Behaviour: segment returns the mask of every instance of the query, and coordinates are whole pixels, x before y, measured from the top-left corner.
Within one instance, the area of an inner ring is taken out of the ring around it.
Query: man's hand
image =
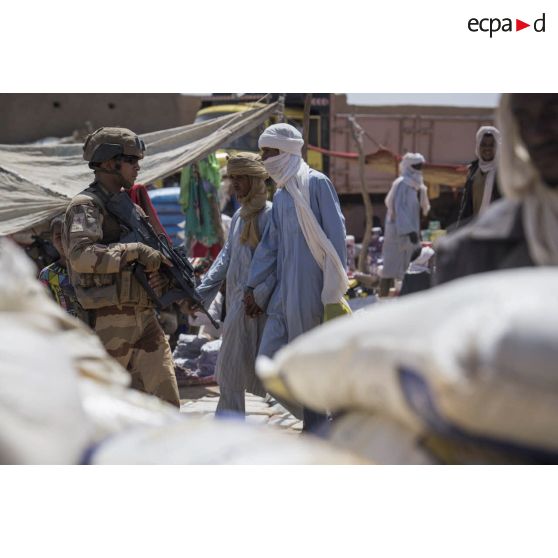
[[[245,306],[245,312],[249,317],[254,318],[262,314],[263,310],[256,304],[253,294],[253,289],[246,289],[243,301]]]
[[[186,300],[182,300],[179,304],[179,308],[182,313],[190,316],[195,317],[196,313],[199,311],[200,307],[199,305],[193,302]]]

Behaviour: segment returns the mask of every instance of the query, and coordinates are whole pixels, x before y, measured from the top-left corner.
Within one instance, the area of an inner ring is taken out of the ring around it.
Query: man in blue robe
[[[288,190],[296,185],[308,204],[319,226],[329,241],[328,246],[334,258],[346,263],[346,233],[344,219],[335,188],[327,176],[308,167],[301,157],[301,150],[304,142],[299,131],[287,124],[276,124],[266,129],[259,139],[259,146],[262,151],[262,159],[267,171],[277,184],[278,189],[274,197],[270,220],[253,258],[244,298],[247,314],[254,316],[261,312],[255,301],[252,292],[272,274],[276,274],[277,282],[266,311],[268,316],[258,354],[272,357],[276,351],[300,335],[324,322],[324,290],[344,294],[343,280],[333,265],[325,267],[326,273],[317,263],[301,225],[298,208],[293,197]],[[314,429],[326,417],[304,408],[304,430]],[[333,288],[327,285],[333,281]]]

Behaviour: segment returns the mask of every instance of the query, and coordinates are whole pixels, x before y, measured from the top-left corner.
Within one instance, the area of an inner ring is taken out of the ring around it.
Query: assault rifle
[[[133,274],[160,311],[175,302],[185,299],[195,304],[209,319],[214,327],[218,329],[218,325],[205,308],[196,290],[194,270],[186,256],[171,246],[166,236],[157,234],[146,217],[141,215],[126,192],[121,192],[110,197],[105,204],[106,208],[126,229],[121,237],[121,242],[141,242],[160,252],[172,263],[172,267],[162,264],[159,271],[165,275],[170,281],[170,288],[160,299],[150,286],[146,275],[144,266],[136,262],[133,266]]]
[[[25,250],[28,255],[36,264],[39,270],[41,270],[48,265],[58,260],[60,256],[51,242],[44,240],[41,236],[33,235],[32,237],[33,243],[25,247]]]

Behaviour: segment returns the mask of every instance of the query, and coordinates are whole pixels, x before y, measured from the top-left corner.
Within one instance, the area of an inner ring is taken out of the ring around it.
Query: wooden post
[[[372,234],[373,216],[373,207],[366,187],[365,174],[365,156],[363,142],[363,138],[364,132],[362,128],[356,121],[354,116],[349,116],[348,120],[351,125],[352,136],[357,146],[359,155],[359,166],[360,184],[365,210],[366,222],[364,236],[362,242],[362,248],[359,255],[358,264],[358,270],[363,273],[369,273],[367,256]]]
[[[311,108],[312,94],[308,92],[305,96],[304,110],[303,117],[303,136],[304,144],[302,150],[302,155],[303,159],[307,162],[307,156],[309,135],[310,123],[310,116]]]

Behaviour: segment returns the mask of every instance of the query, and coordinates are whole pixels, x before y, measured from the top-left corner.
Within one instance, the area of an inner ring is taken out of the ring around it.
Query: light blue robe
[[[417,191],[409,185],[403,179],[397,187],[394,198],[394,211],[395,217],[392,221],[386,219],[383,249],[383,263],[382,278],[389,278],[402,279],[408,267],[413,253],[417,246],[410,241],[408,234],[412,232],[420,234],[420,214],[421,210]]]
[[[323,305],[321,301],[321,293],[323,286],[323,273],[311,254],[299,224],[293,199],[285,189],[279,189],[274,196],[272,216],[253,258],[247,286],[256,288],[272,274],[276,274],[277,283],[267,309],[268,319],[265,326],[260,347],[259,354],[271,357],[280,348],[300,335],[323,322]],[[311,208],[323,230],[332,243],[342,262],[346,262],[346,235],[344,218],[340,208],[339,199],[331,181],[324,175],[311,168],[309,184]]]
[[[222,343],[216,366],[216,378],[220,387],[221,397],[218,410],[244,411],[244,394],[245,390],[256,395],[265,395],[265,391],[255,373],[255,362],[266,319],[265,313],[256,319],[246,316],[243,302],[244,292],[254,251],[248,246],[241,243],[240,237],[244,224],[238,209],[232,219],[227,241],[197,290],[206,308],[216,296],[224,280],[226,279],[226,315],[222,330]],[[266,308],[275,284],[275,275],[270,273],[254,292],[257,303],[262,309]],[[261,236],[266,228],[271,215],[271,203],[267,202],[265,207],[258,216],[258,223]]]

